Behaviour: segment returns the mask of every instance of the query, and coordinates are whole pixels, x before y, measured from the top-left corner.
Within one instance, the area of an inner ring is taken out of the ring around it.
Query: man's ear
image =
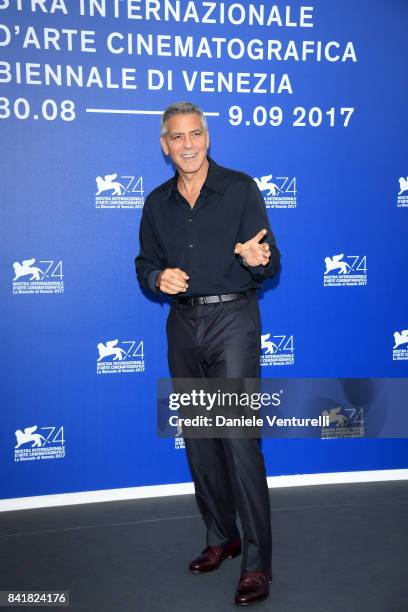
[[[160,139],[161,146],[163,151],[165,155],[169,155],[169,149],[166,141],[164,136],[161,136]]]

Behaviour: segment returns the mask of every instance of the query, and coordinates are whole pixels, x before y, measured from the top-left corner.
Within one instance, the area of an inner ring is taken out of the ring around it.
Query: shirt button
[[[192,248],[195,246],[192,244],[190,244],[189,247]]]
[[[189,218],[188,221],[191,222],[192,222],[192,218]]]

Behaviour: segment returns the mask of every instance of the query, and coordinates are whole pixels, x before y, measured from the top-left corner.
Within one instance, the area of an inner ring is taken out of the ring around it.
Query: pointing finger
[[[258,242],[267,234],[267,230],[265,228],[261,230],[251,239],[251,241]]]

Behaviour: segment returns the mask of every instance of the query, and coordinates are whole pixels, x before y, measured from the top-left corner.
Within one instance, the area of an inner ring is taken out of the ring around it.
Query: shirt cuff
[[[151,272],[150,272],[147,279],[147,284],[150,290],[155,293],[162,293],[158,288],[156,284],[156,281],[161,271],[162,270],[155,270]]]

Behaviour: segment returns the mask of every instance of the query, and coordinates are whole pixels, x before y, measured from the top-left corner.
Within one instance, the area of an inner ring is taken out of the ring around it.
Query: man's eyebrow
[[[199,127],[197,127],[189,131],[190,134],[195,132],[198,131],[202,131],[203,128]],[[169,132],[170,136],[178,135],[182,135],[185,133],[183,132]]]

